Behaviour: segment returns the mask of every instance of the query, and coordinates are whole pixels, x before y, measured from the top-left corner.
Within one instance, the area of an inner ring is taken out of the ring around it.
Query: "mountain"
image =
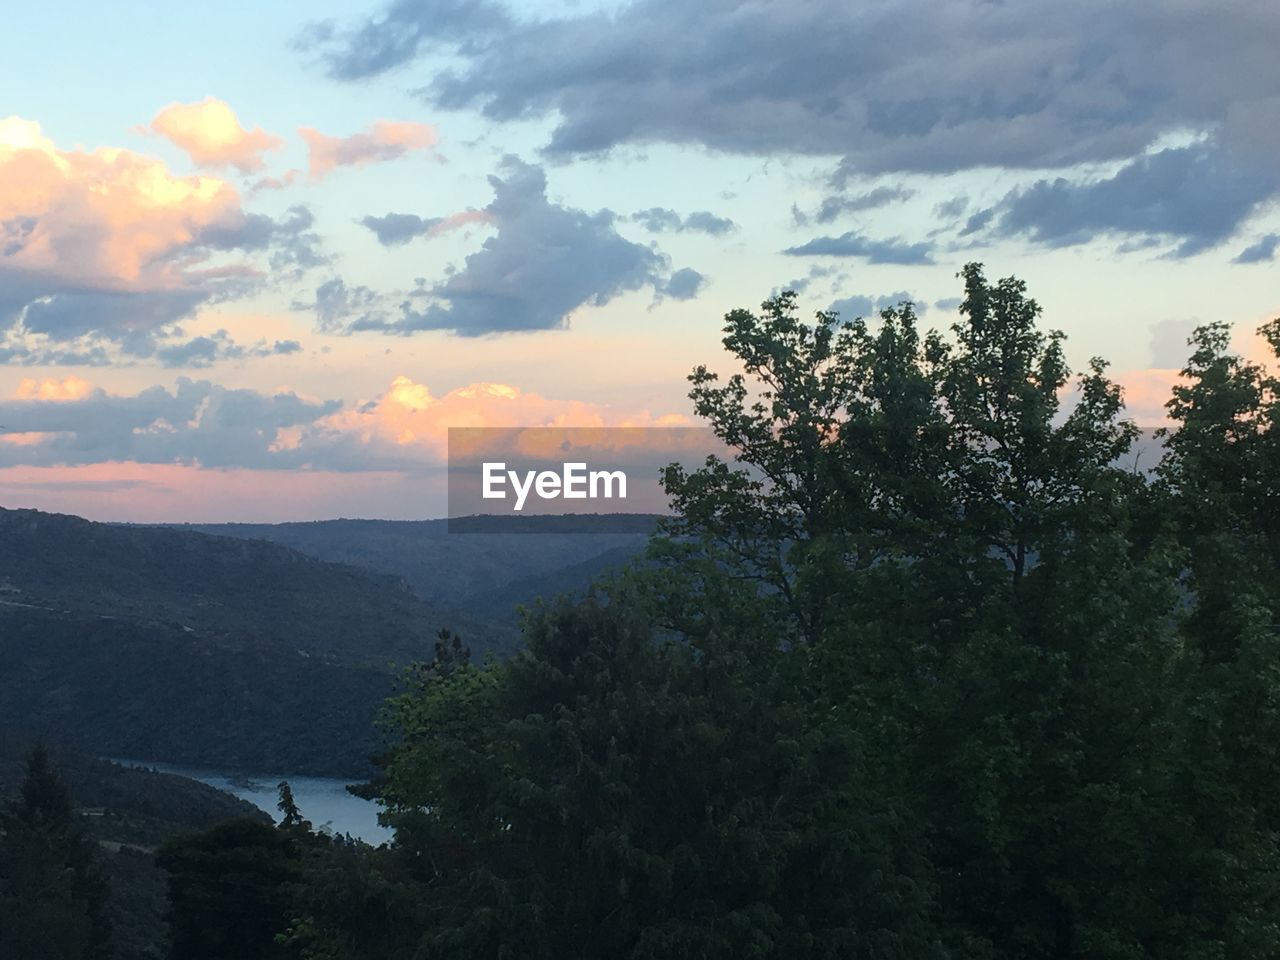
[[[658,518],[648,514],[626,518],[632,532],[565,532],[565,518],[552,516],[522,518],[522,527],[529,532],[449,533],[446,520],[411,521],[337,520],[304,523],[184,525],[175,529],[226,537],[270,541],[322,560],[349,564],[372,572],[403,578],[422,601],[464,611],[482,619],[512,621],[514,604],[530,600],[535,589],[545,596],[584,588],[598,574],[624,564],[643,550]],[[572,526],[579,530],[583,520],[577,519]]]
[[[461,632],[474,651],[512,650],[517,631],[424,603],[401,579],[317,560],[273,543],[209,536],[189,530],[111,525],[34,511],[0,509],[0,726],[40,731],[100,755],[251,771],[264,769],[343,776],[362,774],[380,743],[374,721],[379,706],[394,688],[397,666],[430,657],[438,630],[446,626]]]

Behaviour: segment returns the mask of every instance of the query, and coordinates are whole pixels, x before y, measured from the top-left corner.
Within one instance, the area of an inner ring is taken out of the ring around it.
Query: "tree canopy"
[[[821,313],[804,323],[793,292],[726,316],[724,344],[740,369],[726,378],[700,366],[690,375],[692,405],[735,455],[663,474],[675,510],[643,562],[582,598],[548,602],[526,615],[524,648],[510,659],[473,662],[458,638],[442,635],[433,661],[412,669],[384,715],[391,743],[372,786],[396,838],[377,852],[340,844],[312,845],[276,925],[278,943],[300,957],[525,958],[1081,958],[1213,960],[1280,957],[1280,765],[1280,479],[1280,390],[1273,374],[1232,354],[1225,326],[1202,327],[1169,404],[1162,459],[1150,473],[1124,465],[1138,433],[1101,358],[1072,373],[1062,333],[1040,328],[1040,308],[1016,278],[992,281],[976,263],[962,270],[965,296],[949,332],[923,331],[909,302],[869,320]],[[281,797],[288,843],[312,835],[289,797]],[[1280,320],[1261,331],[1280,356]]]

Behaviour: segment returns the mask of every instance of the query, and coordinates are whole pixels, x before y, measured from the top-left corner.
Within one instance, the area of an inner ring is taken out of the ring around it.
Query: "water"
[[[187,777],[224,791],[253,804],[279,820],[277,786],[283,780],[288,780],[295,801],[303,817],[311,822],[314,829],[327,828],[337,834],[348,834],[375,845],[390,841],[393,832],[377,824],[377,814],[380,809],[375,803],[354,796],[346,791],[347,780],[277,774],[231,775],[210,770],[158,763],[117,760],[121,764]]]

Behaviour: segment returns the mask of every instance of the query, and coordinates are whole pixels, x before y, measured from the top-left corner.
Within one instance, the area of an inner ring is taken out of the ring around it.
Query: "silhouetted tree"
[[[103,960],[110,955],[110,926],[107,914],[108,889],[96,855],[96,846],[75,819],[70,791],[53,769],[47,749],[41,744],[31,750],[19,796],[0,819],[0,941],[5,947],[4,957],[23,960]]]

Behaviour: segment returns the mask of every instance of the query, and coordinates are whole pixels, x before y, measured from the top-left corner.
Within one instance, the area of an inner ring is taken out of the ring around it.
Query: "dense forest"
[[[383,708],[378,773],[363,791],[382,803],[395,840],[377,849],[314,831],[282,785],[279,826],[242,818],[166,840],[156,856],[168,875],[172,960],[416,960],[609,958],[847,958],[1213,960],[1280,957],[1280,428],[1280,380],[1232,353],[1226,325],[1201,327],[1170,399],[1160,462],[1147,472],[1121,466],[1137,434],[1101,359],[1072,374],[1061,333],[1040,329],[1040,309],[1018,279],[989,280],[976,263],[963,269],[964,298],[950,332],[922,331],[907,302],[868,322],[823,313],[805,323],[790,292],[727,316],[724,343],[742,371],[725,378],[701,366],[690,375],[693,407],[740,458],[663,476],[675,513],[650,540],[646,561],[598,582],[588,596],[550,601],[525,615],[522,647],[507,659],[471,657],[472,636],[444,633]],[[0,871],[0,903],[25,896],[8,845]],[[5,821],[11,839],[33,818],[25,790]],[[48,957],[100,957],[90,935]],[[97,889],[88,881],[77,913],[90,925]],[[1280,357],[1280,320],[1260,332]]]

